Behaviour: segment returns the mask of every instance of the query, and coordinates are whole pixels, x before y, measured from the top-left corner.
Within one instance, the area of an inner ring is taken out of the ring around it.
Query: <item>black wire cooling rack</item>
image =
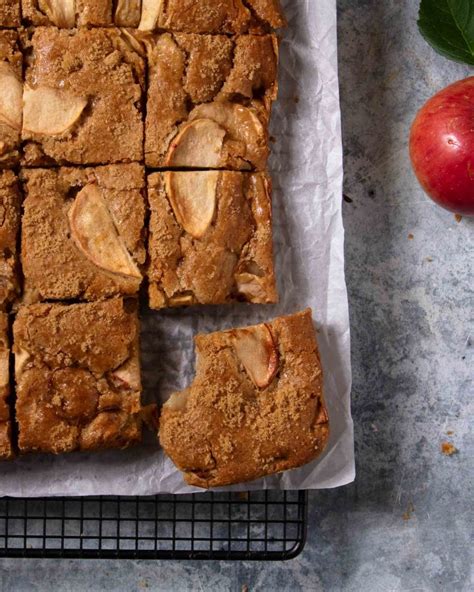
[[[264,491],[245,493],[206,493],[181,496],[162,495],[149,497],[0,498],[0,557],[156,559],[215,559],[282,560],[293,558],[301,552],[305,544],[307,519],[307,495],[303,492]]]

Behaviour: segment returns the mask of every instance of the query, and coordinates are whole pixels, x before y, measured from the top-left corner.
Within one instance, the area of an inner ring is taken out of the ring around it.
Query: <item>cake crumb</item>
[[[407,521],[411,519],[413,512],[414,514],[415,508],[412,502],[410,501],[407,506],[407,510],[403,513],[403,520]]]
[[[145,589],[149,588],[149,584],[148,583],[145,579],[140,579],[142,580],[139,580],[138,584],[140,588]]]
[[[242,585],[241,592],[249,592],[249,588],[247,584],[243,584],[245,585]]]
[[[411,233],[408,234],[408,239],[411,240],[415,239],[414,238],[414,235]]]
[[[448,430],[446,433],[446,435],[450,436],[454,435],[454,431],[452,430]]]
[[[451,456],[457,453],[459,451],[458,450],[452,443],[448,442],[443,442],[441,445],[441,449],[442,453],[446,456]]]
[[[460,223],[462,221],[463,217],[463,216],[459,214],[455,214],[455,216],[454,216],[457,223]]]

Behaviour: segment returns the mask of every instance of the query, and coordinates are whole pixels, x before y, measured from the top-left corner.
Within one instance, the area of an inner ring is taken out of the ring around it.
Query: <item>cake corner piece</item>
[[[139,330],[136,302],[118,298],[100,302],[77,304],[37,304],[20,307],[13,327],[15,363],[15,376],[17,388],[16,415],[19,432],[19,453],[40,452],[57,454],[67,452],[129,447],[141,441],[143,417],[147,410],[141,406],[141,384],[138,342]]]

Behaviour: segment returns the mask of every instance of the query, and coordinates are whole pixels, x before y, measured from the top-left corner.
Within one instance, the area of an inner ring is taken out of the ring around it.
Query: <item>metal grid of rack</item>
[[[163,495],[143,497],[4,498],[0,498],[0,556],[7,557],[151,559],[216,559],[283,560],[293,558],[302,551],[306,540],[307,497],[305,492],[263,491],[246,493],[230,493],[210,492],[183,496]]]

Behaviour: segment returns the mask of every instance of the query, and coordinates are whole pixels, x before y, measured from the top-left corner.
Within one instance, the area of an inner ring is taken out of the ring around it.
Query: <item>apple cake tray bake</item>
[[[0,459],[31,453],[53,454],[127,448],[141,442],[144,423],[157,432],[156,406],[143,406],[140,364],[138,297],[147,292],[150,309],[235,303],[270,304],[278,302],[273,256],[272,191],[267,166],[269,154],[269,121],[278,90],[279,41],[274,31],[286,23],[276,0],[21,0],[22,18],[17,3],[9,26],[0,6],[0,170],[0,189],[2,202],[0,311],[11,311],[11,328],[5,312],[0,313]],[[162,407],[158,434],[163,448],[191,485],[206,488],[245,482],[301,466],[319,456],[328,442],[329,422],[322,387],[322,368],[310,310],[256,325],[196,337],[197,369],[191,386],[173,395]],[[10,398],[9,358],[13,351],[16,396]],[[211,312],[203,306],[186,314],[190,324]],[[267,316],[257,306],[255,317]],[[228,308],[234,319],[243,316]]]

